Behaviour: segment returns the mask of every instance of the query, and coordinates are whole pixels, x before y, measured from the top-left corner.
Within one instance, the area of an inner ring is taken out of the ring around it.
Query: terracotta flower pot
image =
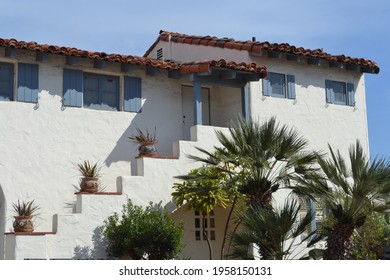
[[[14,216],[15,220],[13,224],[14,230],[14,232],[33,232],[34,228],[33,227],[32,216]]]
[[[98,185],[98,180],[97,178],[89,177],[84,177],[81,179],[80,186],[80,192],[83,192],[94,193],[98,191],[99,183]]]

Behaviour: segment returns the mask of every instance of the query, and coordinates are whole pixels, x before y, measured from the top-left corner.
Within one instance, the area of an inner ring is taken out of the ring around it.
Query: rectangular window
[[[84,83],[83,92],[84,96],[83,101],[83,107],[88,108],[103,110],[119,110],[119,78],[117,77],[101,75],[90,74],[84,73]]]
[[[296,99],[295,88],[295,76],[291,75],[287,75],[278,73],[269,72],[267,78],[263,79],[263,95],[280,98]]]
[[[18,83],[17,96],[17,100],[23,102],[29,102],[34,103],[38,102],[38,87],[39,73],[37,64],[33,64],[19,63],[18,66]]]
[[[10,101],[13,100],[13,94],[14,80],[13,78],[14,68],[13,64],[7,63],[0,63],[0,100]]]
[[[323,229],[322,226],[324,218],[324,213],[325,211],[323,210],[320,202],[316,202],[312,200],[305,196],[299,196],[300,211],[299,212],[300,219],[303,219],[304,217],[307,213],[309,211],[313,214],[314,218],[311,223],[307,228],[306,230],[306,234],[304,234],[304,237],[310,234],[314,231],[318,232],[316,233],[321,233]]]
[[[115,76],[87,73],[85,73],[80,70],[64,69],[63,76],[63,106],[80,107],[103,110],[122,110],[130,112],[141,112],[141,93],[142,87],[141,79],[137,77],[124,76],[123,110],[121,107],[120,109],[120,94],[119,77]]]
[[[326,92],[326,102],[329,103],[333,104],[342,105],[355,106],[355,99],[354,84],[337,81],[326,80],[325,82]]]
[[[203,216],[204,213],[200,213],[199,211],[194,211],[195,217],[195,240],[207,240],[208,236],[210,240],[214,240],[216,239],[215,228],[215,222],[214,211],[210,211],[210,213],[206,214]],[[205,233],[204,231],[203,229],[205,229]],[[203,238],[200,237],[203,236]]]

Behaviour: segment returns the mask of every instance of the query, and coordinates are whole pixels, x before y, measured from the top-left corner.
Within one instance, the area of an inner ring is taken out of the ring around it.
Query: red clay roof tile
[[[267,74],[267,69],[264,65],[248,64],[242,63],[238,64],[235,62],[227,62],[224,60],[214,61],[216,60],[199,62],[198,61],[190,62],[180,62],[166,61],[143,57],[115,54],[108,54],[104,52],[94,52],[68,47],[43,44],[39,44],[35,42],[31,42],[19,41],[15,39],[4,39],[0,38],[0,47],[22,49],[44,53],[73,56],[99,60],[105,60],[111,62],[117,62],[163,69],[173,70],[177,70],[184,74],[206,72],[210,71],[210,67],[217,67],[226,68],[234,70],[259,74],[259,78],[264,78]]]
[[[371,68],[368,72],[379,73],[380,69],[378,65],[373,61],[362,58],[353,58],[343,55],[332,55],[323,51],[322,49],[317,49],[313,50],[295,46],[284,43],[280,44],[267,42],[237,41],[230,38],[220,38],[208,36],[201,36],[189,35],[161,30],[159,36],[156,41],[147,51],[143,57],[147,57],[160,40],[163,41],[167,41],[171,40],[173,42],[197,45],[209,46],[243,50],[251,52],[260,53],[261,50],[275,51],[300,56],[304,56],[310,58],[317,58],[325,60],[338,62]]]

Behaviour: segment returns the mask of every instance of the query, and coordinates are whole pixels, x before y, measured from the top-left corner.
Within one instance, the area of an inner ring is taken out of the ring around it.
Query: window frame
[[[356,105],[355,96],[355,88],[353,83],[350,83],[342,81],[330,80],[325,80],[325,84],[326,102],[328,104],[332,104],[346,106],[350,106],[354,107]],[[343,101],[336,100],[335,95],[335,85],[342,86],[344,92],[345,102]]]
[[[273,72],[268,72],[268,76],[264,79],[262,81],[262,90],[263,96],[265,96],[283,99],[291,99],[295,100],[296,98],[295,79],[295,75]],[[271,83],[274,78],[284,79],[281,86],[283,91],[283,94],[277,94],[273,93],[272,89],[272,85],[277,83]]]
[[[207,235],[204,235],[202,222],[203,218],[203,213],[200,211],[195,210],[194,213],[194,240],[197,241],[207,240],[207,236],[209,237],[209,241],[215,241],[216,239],[216,225],[215,214],[213,210],[206,214],[205,215],[205,234]]]
[[[78,69],[65,67],[63,70],[63,91],[62,100],[63,108],[70,107],[76,107],[95,110],[118,111],[138,113],[142,112],[142,79],[141,77],[108,73],[110,74],[85,71]],[[98,106],[93,106],[85,105],[85,96],[86,94],[85,79],[89,77],[103,79],[111,79],[117,81],[116,95],[115,93],[116,101],[116,108],[107,108],[107,103],[103,103],[103,93],[98,93],[98,98],[99,102]]]
[[[99,73],[83,72],[83,77],[82,82],[83,80],[82,88],[83,96],[83,100],[82,104],[83,108],[89,109],[109,111],[120,111],[120,76],[101,74]],[[85,80],[88,78],[98,79],[98,104],[93,104],[93,106],[89,105],[87,106],[85,102],[86,90],[86,84]],[[115,96],[115,107],[111,107],[107,104],[103,103],[104,94],[103,83],[106,80],[111,80],[116,81]]]
[[[0,61],[0,66],[2,65],[10,68],[10,77],[7,79],[10,84],[10,91],[8,96],[5,95],[0,95],[0,101],[13,101],[14,99],[14,91],[15,75],[14,73],[15,65],[12,63]],[[2,77],[3,76],[0,76],[0,80]],[[6,82],[7,82],[5,78],[4,80]],[[7,98],[8,97],[8,100]]]

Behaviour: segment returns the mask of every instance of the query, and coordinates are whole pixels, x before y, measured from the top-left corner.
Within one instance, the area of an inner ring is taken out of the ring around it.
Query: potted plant
[[[13,224],[14,230],[14,232],[33,232],[34,228],[32,219],[34,214],[38,210],[40,209],[39,206],[35,204],[34,200],[28,201],[24,201],[20,202],[19,199],[17,203],[13,203],[13,207],[15,212],[18,216],[14,216],[15,220]]]
[[[152,157],[157,155],[156,144],[157,143],[156,136],[156,128],[154,134],[150,133],[147,129],[145,133],[141,130],[138,128],[136,128],[136,134],[134,134],[129,137],[128,137],[130,141],[137,143],[139,145],[138,149],[139,155],[137,156],[142,157]]]
[[[94,193],[98,191],[99,185],[98,180],[99,176],[100,168],[97,163],[93,164],[93,165],[87,160],[80,163],[78,165],[78,169],[82,176],[82,178],[80,184],[80,192],[85,192]]]

